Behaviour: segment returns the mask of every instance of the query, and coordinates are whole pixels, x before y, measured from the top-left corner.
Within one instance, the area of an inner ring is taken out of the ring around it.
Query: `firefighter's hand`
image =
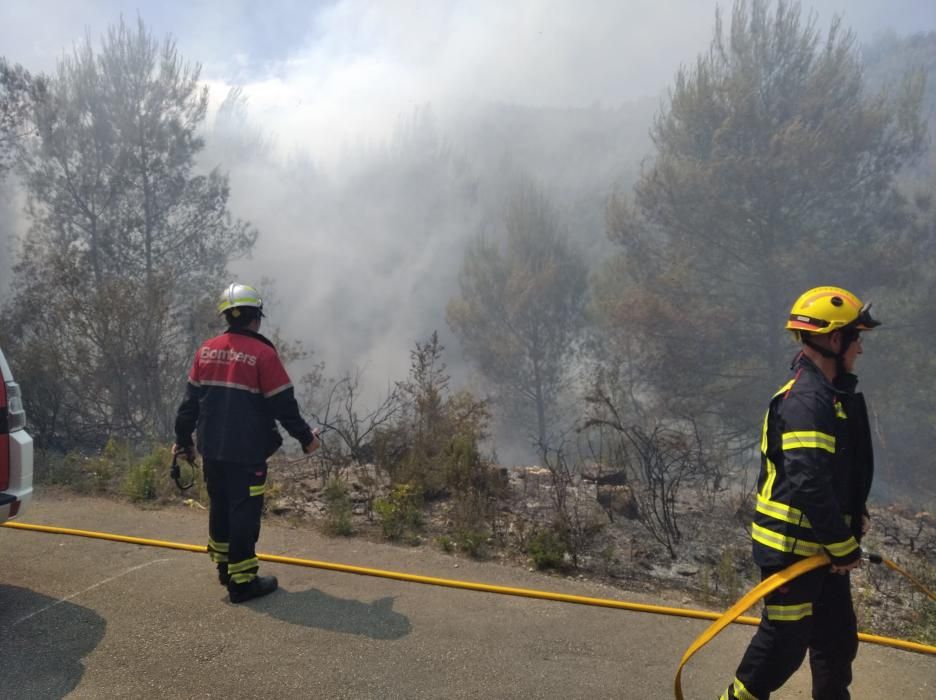
[[[843,575],[856,568],[860,565],[861,559],[859,558],[849,563],[841,565],[832,565],[829,572],[833,573]]]
[[[196,455],[194,446],[180,446],[174,443],[172,447],[172,452],[174,456],[182,455],[187,461],[194,461]]]
[[[304,454],[311,454],[320,447],[321,443],[319,436],[319,429],[317,428],[312,431],[312,435],[313,439],[307,444],[302,447]]]

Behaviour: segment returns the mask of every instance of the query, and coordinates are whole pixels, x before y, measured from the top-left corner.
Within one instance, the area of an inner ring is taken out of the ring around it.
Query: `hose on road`
[[[828,559],[822,553],[802,560],[761,582],[723,614],[697,610],[574,595],[441,578],[321,561],[258,553],[257,558],[263,561],[431,585],[483,592],[673,616],[715,621],[686,651],[678,668],[675,681],[676,699],[682,700],[681,670],[690,658],[729,624],[738,623],[757,626],[760,619],[740,615],[769,592],[808,571],[828,564]],[[82,537],[201,553],[207,553],[207,546],[150,539],[116,534],[8,521],[0,525],[12,529]],[[936,647],[911,641],[863,633],[858,633],[859,641],[936,656]],[[905,576],[931,598],[936,598],[919,582],[891,561],[872,554],[869,558],[873,563],[882,563]]]

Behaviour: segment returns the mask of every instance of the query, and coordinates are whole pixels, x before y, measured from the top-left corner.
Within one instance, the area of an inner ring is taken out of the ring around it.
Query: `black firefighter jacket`
[[[197,429],[198,450],[206,459],[245,464],[262,464],[283,442],[273,421],[277,421],[304,446],[313,440],[312,433],[306,422],[301,418],[291,382],[272,343],[262,335],[245,330],[232,330],[205,342],[196,353],[189,376],[185,397],[178,410],[175,424],[176,444],[183,447],[192,446],[192,433]]]
[[[833,563],[843,565],[859,558],[862,521],[873,475],[873,458],[869,423],[863,395],[855,392],[857,378],[850,374],[839,377],[833,386],[812,361],[800,354],[794,362],[791,377],[772,398],[763,426],[761,445],[761,470],[757,486],[756,509],[752,525],[754,561],[762,568],[785,567],[799,559],[825,551]]]

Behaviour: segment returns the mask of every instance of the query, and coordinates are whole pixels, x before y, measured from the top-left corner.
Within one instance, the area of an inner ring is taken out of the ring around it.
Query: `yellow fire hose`
[[[674,684],[675,696],[677,700],[684,700],[681,685],[681,673],[684,666],[693,655],[715,637],[722,629],[735,620],[758,601],[777,588],[805,573],[829,563],[828,558],[823,554],[817,554],[796,563],[762,581],[739,600],[723,614],[701,635],[692,643],[683,656],[677,669]]]
[[[703,611],[557,593],[539,590],[508,587],[481,583],[424,576],[336,563],[257,553],[257,559],[264,561],[438,586],[570,603],[698,619],[714,620],[713,624],[693,642],[681,660],[675,677],[675,692],[677,700],[682,700],[681,671],[687,661],[731,622],[757,626],[760,619],[740,615],[774,589],[811,570],[828,563],[828,559],[820,554],[800,561],[761,582],[723,614]],[[0,526],[14,529],[83,537],[202,553],[208,552],[206,546],[157,540],[100,532],[7,521]],[[936,646],[863,633],[858,634],[860,641],[936,656]],[[877,557],[873,561],[880,562],[907,577],[930,598],[936,599],[925,587],[891,561]]]
[[[788,583],[802,574],[828,564],[830,559],[824,554],[817,554],[799,561],[762,581],[741,598],[715,621],[708,629],[693,642],[682,657],[675,676],[674,687],[676,700],[683,700],[681,685],[681,673],[684,666],[692,656],[710,641],[725,627],[738,619],[740,615],[774,590]],[[900,648],[907,650],[936,655],[936,647],[907,641],[859,633],[858,638],[863,641]],[[936,601],[936,597],[920,582],[893,562],[873,553],[867,557],[873,563],[882,563],[909,579],[913,585],[930,598]]]

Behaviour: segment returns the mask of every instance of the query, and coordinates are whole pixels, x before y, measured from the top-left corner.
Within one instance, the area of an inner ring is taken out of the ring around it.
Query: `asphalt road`
[[[671,698],[673,674],[681,654],[708,622],[465,591],[265,563],[261,571],[279,576],[281,591],[241,606],[230,605],[206,555],[0,528],[0,698],[226,698]],[[680,596],[627,594],[587,581],[569,581],[519,569],[462,560],[428,549],[394,547],[355,540],[324,538],[315,532],[264,523],[259,549],[263,552],[496,584],[686,607]],[[199,544],[206,538],[206,512],[189,509],[144,510],[104,499],[46,495],[35,500],[23,521]],[[857,699],[936,697],[936,658],[862,644],[852,696]],[[688,698],[716,698],[728,682],[753,628],[733,626],[689,663],[682,683]],[[808,672],[803,668],[775,698],[808,698]]]

